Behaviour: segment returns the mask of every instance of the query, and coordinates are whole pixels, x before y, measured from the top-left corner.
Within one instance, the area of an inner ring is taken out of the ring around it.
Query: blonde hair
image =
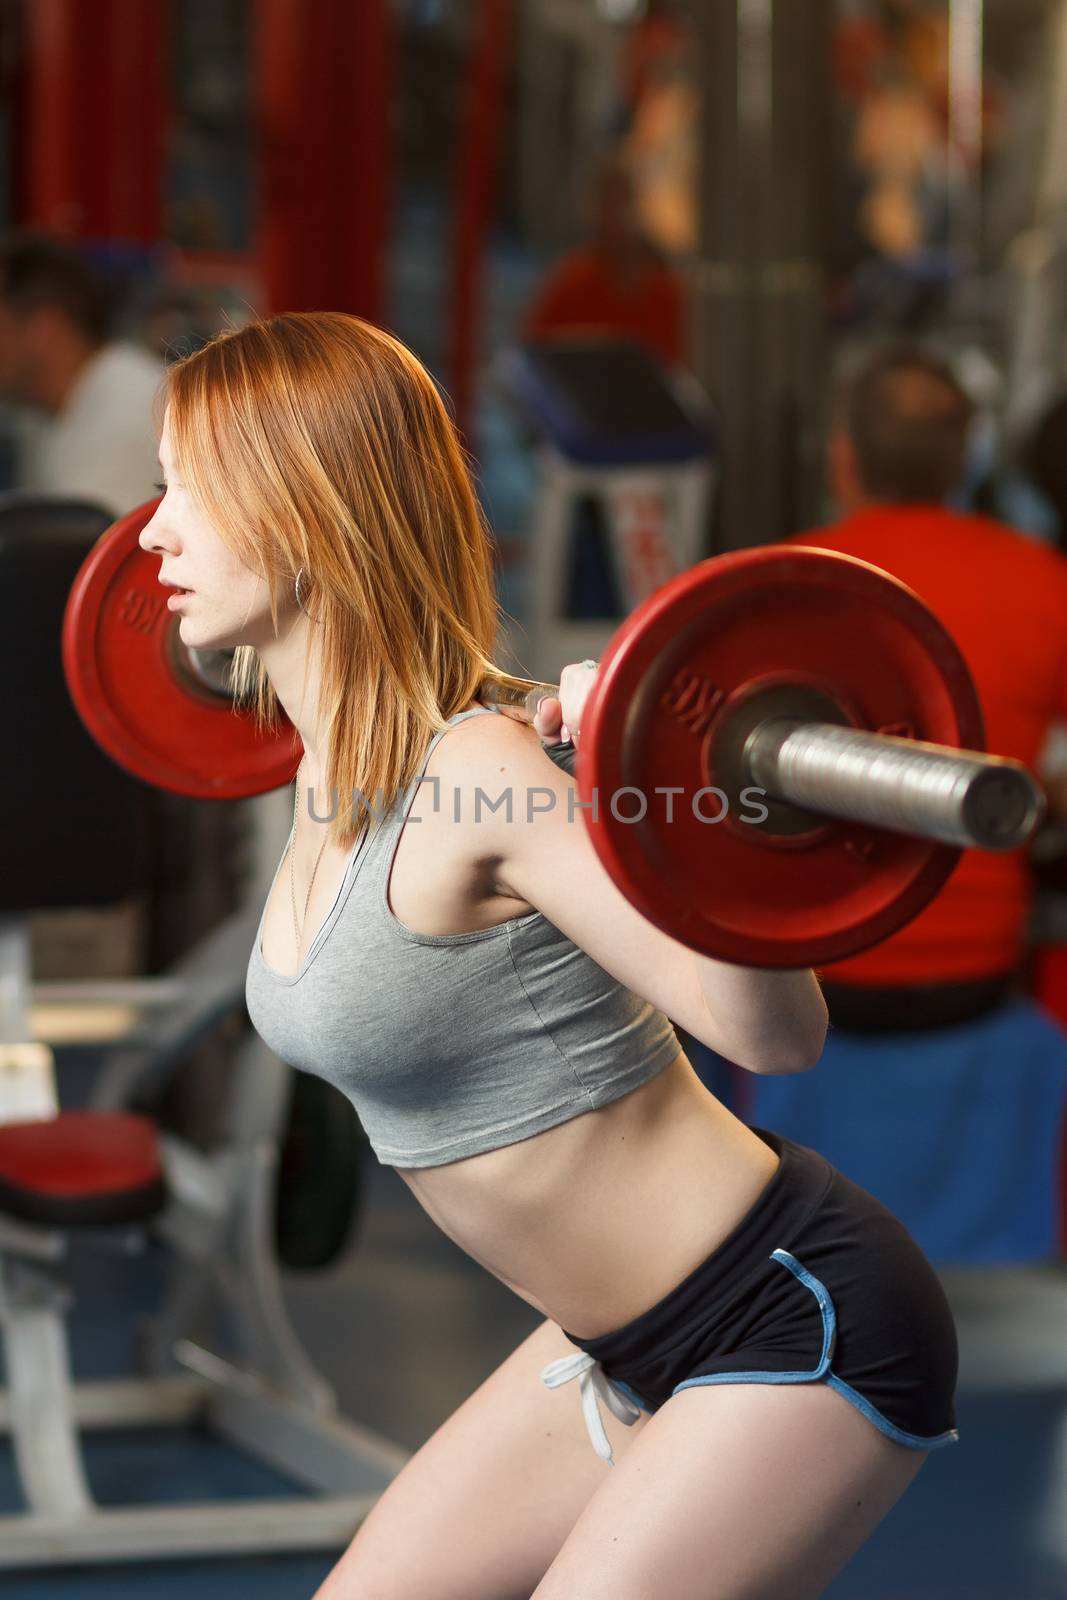
[[[353,315],[322,312],[283,314],[225,333],[170,368],[161,402],[169,407],[172,449],[189,494],[240,560],[266,578],[276,627],[279,599],[303,567],[300,598],[313,618],[321,652],[320,721],[325,733],[327,787],[340,796],[330,832],[335,844],[351,847],[371,805],[388,807],[419,772],[430,738],[490,680],[523,689],[533,681],[501,671],[491,660],[503,612],[496,598],[492,539],[473,489],[468,461],[449,413],[428,371],[398,339]],[[235,653],[230,684],[262,727],[277,722],[281,708],[256,649],[242,645]]]

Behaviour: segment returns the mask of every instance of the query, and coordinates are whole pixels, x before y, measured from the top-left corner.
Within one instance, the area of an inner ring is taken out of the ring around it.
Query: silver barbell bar
[[[770,718],[751,731],[742,757],[754,784],[777,798],[817,813],[964,848],[1004,852],[1025,843],[1041,822],[1046,808],[1042,792],[1028,770],[1018,761],[830,724]]]

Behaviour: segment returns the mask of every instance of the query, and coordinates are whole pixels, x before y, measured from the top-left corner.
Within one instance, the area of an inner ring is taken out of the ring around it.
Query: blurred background
[[[1062,20],[1055,0],[861,0],[685,4],[682,0],[367,0],[295,6],[283,0],[171,0],[157,4],[7,0],[0,7],[0,220],[76,239],[110,285],[118,330],[164,360],[244,317],[327,304],[381,321],[410,343],[450,392],[473,449],[502,554],[504,599],[521,611],[531,516],[531,462],[494,377],[499,351],[520,334],[560,261],[607,232],[639,232],[649,258],[678,291],[649,297],[630,330],[695,374],[719,412],[724,473],[712,540],[716,549],[769,541],[818,521],[825,508],[823,456],[830,377],[852,348],[894,331],[929,335],[966,366],[1003,443],[1013,445],[1061,379],[1055,284],[1064,187]],[[19,483],[16,419],[3,417],[5,483]],[[628,193],[606,193],[611,163],[625,170]],[[593,323],[592,298],[557,315]],[[1047,537],[1053,520],[1043,505],[1028,520]]]
[[[496,548],[502,661],[555,682],[563,663],[598,653],[631,607],[673,571],[708,556],[832,526],[854,512],[832,457],[849,383],[887,350],[936,364],[966,412],[962,448],[937,492],[875,499],[928,499],[960,528],[1011,530],[1019,580],[973,628],[1030,719],[1026,758],[1050,788],[1050,823],[1023,861],[1000,953],[953,969],[954,938],[918,946],[917,967],[852,972],[868,1010],[855,1037],[900,1044],[870,996],[986,987],[975,1011],[925,1012],[932,1061],[985,1006],[1036,1006],[1055,1041],[998,1036],[995,1053],[895,1082],[900,1129],[888,1132],[872,1099],[843,1116],[835,1086],[815,1128],[789,1105],[755,1101],[736,1070],[693,1042],[699,1074],[738,1114],[813,1142],[901,1213],[951,1285],[964,1350],[963,1445],[933,1462],[834,1596],[1039,1600],[1067,1594],[1067,1215],[1063,1181],[1067,992],[1067,604],[1067,335],[1067,0],[0,0],[0,494],[89,501],[107,521],[150,499],[157,474],[149,402],[163,367],[223,329],[278,310],[341,309],[379,322],[408,343],[439,380],[465,439]],[[363,1158],[357,1127],[334,1182],[335,1243],[305,1262],[280,1243],[290,1315],[348,1411],[413,1449],[535,1322],[527,1308],[437,1235],[394,1175]],[[155,791],[143,801],[147,863],[112,903],[22,902],[38,983],[139,981],[171,971],[265,890],[286,840],[288,791],[224,805]],[[223,1138],[218,1083],[231,1072],[243,1028],[188,1040],[181,1071],[154,1085],[153,1111],[206,1150]],[[61,1595],[192,1592],[190,1566],[15,1574],[11,1595]],[[126,1348],[94,1299],[101,1267],[73,1265],[86,1277],[72,1321],[75,1364],[121,1365]],[[53,1041],[65,1103],[88,1103],[109,1046],[69,1035]],[[261,1594],[308,1594],[326,1558],[277,1556],[254,1568]],[[112,1303],[141,1312],[156,1257],[137,1267],[111,1259]],[[293,1175],[316,1138],[290,1087],[279,1135]],[[1042,641],[1048,670],[998,650],[993,624]],[[110,362],[93,401],[71,388],[90,352]],[[202,1566],[200,1584],[252,1582],[250,1564]],[[921,1171],[896,1158],[920,1125],[931,1135]],[[190,1480],[234,1485],[224,1468],[193,1460]],[[25,319],[43,304],[60,321],[34,333]],[[89,423],[106,413],[109,445],[102,453]],[[46,287],[19,302],[17,271]],[[995,1239],[981,1218],[1012,1216]]]

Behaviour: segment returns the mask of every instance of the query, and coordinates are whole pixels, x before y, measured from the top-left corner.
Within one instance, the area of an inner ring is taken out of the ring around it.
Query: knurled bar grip
[[[560,686],[547,683],[536,683],[527,690],[493,681],[482,684],[478,691],[479,698],[488,703],[507,707],[523,714],[528,721],[533,722],[540,701],[547,698],[559,698]]]
[[[753,784],[774,798],[814,812],[964,848],[1005,851],[1024,844],[1044,817],[1044,794],[1024,765],[1012,760],[828,724],[770,717],[755,728],[745,743],[744,764]],[[558,685],[538,684],[526,691],[496,683],[483,686],[482,699],[515,709],[532,721],[542,698],[560,698]]]
[[[954,750],[939,745],[829,724],[772,718],[758,724],[746,741],[743,760],[754,784],[776,798],[819,813],[964,848],[1005,851],[1023,844],[1041,821],[1045,807],[1043,793],[1024,765],[1013,760]]]

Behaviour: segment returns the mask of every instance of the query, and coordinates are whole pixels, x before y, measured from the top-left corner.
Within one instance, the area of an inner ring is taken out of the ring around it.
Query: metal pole
[[[721,548],[751,542],[746,536],[749,507],[746,488],[752,428],[749,419],[754,361],[751,278],[745,264],[749,229],[742,178],[738,105],[738,0],[707,0],[693,9],[694,74],[699,90],[698,190],[699,205],[697,250],[688,272],[692,307],[694,371],[718,409],[722,474],[720,484]]]
[[[949,168],[952,184],[950,199],[949,240],[951,250],[958,263],[973,270],[981,263],[983,214],[981,194],[981,167],[983,148],[984,0],[949,0]]]
[[[1059,220],[1067,203],[1067,84],[1067,0],[1056,0],[1056,6],[1047,28],[1050,79],[1045,120],[1045,144],[1040,163],[1036,221],[1038,225],[1049,220]]]
[[[822,271],[828,230],[825,221],[832,174],[830,59],[832,12],[831,0],[705,0],[693,9],[695,75],[700,89],[699,244],[690,272],[696,374],[718,408],[722,451],[721,529],[718,548],[738,548],[777,540],[816,520],[820,498],[823,367]]]

